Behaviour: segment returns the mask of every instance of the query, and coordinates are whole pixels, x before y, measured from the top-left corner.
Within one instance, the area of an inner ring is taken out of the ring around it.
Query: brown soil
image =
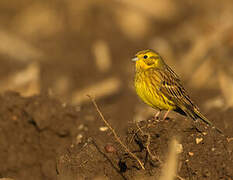
[[[150,148],[151,152],[164,162],[169,149],[168,145],[172,137],[177,136],[183,149],[179,156],[178,175],[186,179],[232,179],[233,175],[232,164],[232,141],[227,141],[227,136],[223,136],[215,130],[200,122],[195,123],[180,116],[176,118],[163,121],[142,121],[139,125],[144,133],[138,131],[138,127],[133,123],[129,126],[126,137],[123,132],[120,135],[123,141],[127,143],[131,151],[136,154],[145,165],[146,171],[142,170],[137,162],[122,149],[112,136],[109,131],[105,132],[99,131],[98,127],[103,126],[93,107],[89,104],[89,112],[66,105],[48,96],[44,95],[27,98],[20,97],[17,93],[10,92],[0,97],[1,101],[1,105],[0,112],[1,116],[0,127],[1,146],[0,171],[2,177],[10,177],[18,179],[57,179],[61,180],[78,179],[92,179],[95,177],[114,179],[130,179],[137,177],[159,177],[162,165],[157,159],[152,160],[151,156],[146,153],[145,144],[148,137],[146,134],[151,134]],[[232,108],[222,113],[216,112],[211,114],[220,122],[220,117],[230,119],[233,117]],[[200,143],[196,144],[196,138],[204,138]],[[111,148],[113,151],[107,151],[106,146]],[[233,131],[228,128],[228,132]],[[228,133],[223,129],[224,133]],[[88,122],[85,117],[89,119]]]

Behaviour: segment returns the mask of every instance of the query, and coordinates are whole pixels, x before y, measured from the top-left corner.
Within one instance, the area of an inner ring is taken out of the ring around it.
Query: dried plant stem
[[[94,98],[92,98],[89,94],[88,96],[92,102],[95,107],[101,118],[109,129],[110,129],[114,136],[116,140],[125,150],[127,152],[137,161],[143,170],[145,170],[145,167],[144,166],[137,156],[130,151],[125,144],[121,141],[119,137],[116,133],[115,131],[104,117],[97,104]]]
[[[185,179],[178,175],[176,175],[177,178],[181,180],[185,180]]]
[[[140,127],[138,123],[139,122],[135,122],[136,125],[138,129],[137,130],[138,133],[140,131],[142,135],[146,135],[147,136],[146,147],[148,153],[150,157],[154,160],[156,159],[157,160],[162,164],[164,164],[162,160],[157,156],[152,154],[152,152],[151,152],[149,147],[150,145],[151,140],[151,136],[150,133],[144,132],[142,129],[146,128],[146,126]],[[178,179],[182,180],[186,180],[185,179],[178,175],[175,175]]]
[[[147,137],[146,148],[149,155],[153,160],[157,159],[161,164],[163,163],[158,156],[152,154],[152,152],[151,152],[149,147],[150,145],[151,137],[149,133],[145,133],[140,127],[136,121],[136,125],[138,129],[142,134],[142,135],[146,135]]]
[[[132,142],[135,136],[140,130],[141,129],[145,128],[146,126],[142,127],[139,129],[139,127],[136,131],[136,133],[135,131],[129,142],[129,143],[133,143]],[[136,120],[135,123],[137,123]]]

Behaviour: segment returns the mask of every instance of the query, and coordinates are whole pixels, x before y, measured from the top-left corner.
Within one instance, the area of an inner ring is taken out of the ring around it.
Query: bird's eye
[[[147,59],[149,57],[146,55],[144,55],[144,59]]]

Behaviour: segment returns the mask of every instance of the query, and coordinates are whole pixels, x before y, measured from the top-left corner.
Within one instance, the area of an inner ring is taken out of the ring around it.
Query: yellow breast
[[[151,82],[152,79],[148,78],[150,77],[145,77],[145,74],[141,73],[139,74],[138,72],[135,77],[135,88],[138,95],[145,103],[152,107],[156,109],[165,110],[172,110],[176,107],[174,103],[168,99],[159,91],[159,87],[156,86],[157,83],[155,82]]]

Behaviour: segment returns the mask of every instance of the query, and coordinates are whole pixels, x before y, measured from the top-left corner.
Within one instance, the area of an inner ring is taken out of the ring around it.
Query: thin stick
[[[138,128],[131,138],[129,142],[130,144],[132,142],[135,136],[140,130],[139,128]],[[142,130],[144,128],[147,127],[146,124],[145,126],[141,127]],[[137,123],[135,120],[135,125]]]
[[[151,137],[149,133],[145,133],[139,126],[137,122],[136,121],[136,125],[138,129],[142,134],[147,136],[146,148],[149,155],[153,160],[157,159],[161,164],[163,163],[158,156],[152,154],[152,152],[151,152],[149,147],[150,145],[150,143]]]
[[[137,156],[132,153],[127,147],[120,139],[118,135],[117,135],[115,131],[104,117],[97,104],[94,98],[93,98],[89,95],[87,95],[90,99],[95,107],[101,118],[107,126],[110,129],[114,136],[117,142],[121,143],[120,144],[125,150],[127,152],[136,160],[137,160],[143,170],[145,170],[144,166]]]
[[[151,137],[149,133],[145,133],[142,129],[146,127],[147,126],[141,127],[139,126],[138,122],[135,122],[136,125],[138,129],[137,128],[137,133],[139,130],[142,134],[147,136],[146,148],[149,155],[153,160],[156,159],[162,164],[163,164],[163,161],[161,160],[160,159],[158,156],[152,154],[152,152],[151,152],[149,147],[150,145],[150,141]],[[185,179],[178,175],[176,175],[177,178],[181,180],[185,180]]]
[[[185,180],[185,179],[178,175],[176,175],[177,178],[181,180]]]

